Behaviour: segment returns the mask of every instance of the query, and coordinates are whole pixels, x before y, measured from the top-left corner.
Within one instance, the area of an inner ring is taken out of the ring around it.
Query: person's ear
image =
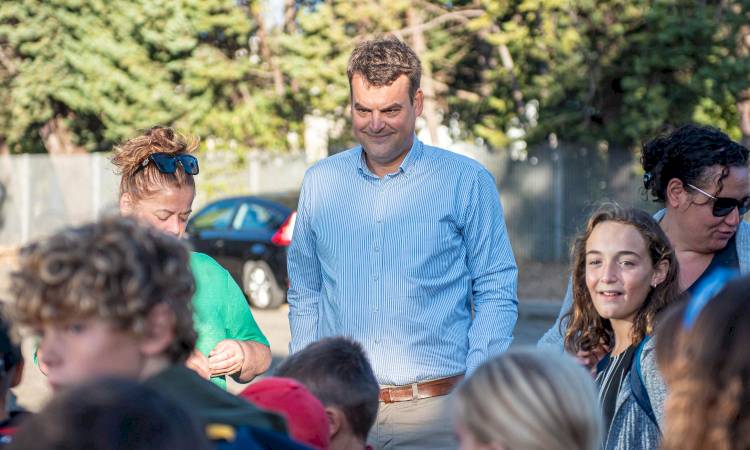
[[[422,114],[424,101],[424,95],[422,90],[418,88],[416,92],[413,99],[415,112],[416,116],[420,116]]]
[[[14,372],[11,381],[10,387],[12,388],[17,386],[21,383],[24,369],[24,361],[25,360],[21,359],[14,368]]]
[[[162,302],[153,307],[146,318],[145,329],[143,334],[140,339],[140,349],[143,355],[152,357],[162,355],[171,344],[175,337],[175,320],[173,312],[167,303]]]
[[[651,286],[655,288],[660,284],[666,279],[669,269],[670,264],[668,260],[665,259],[658,262],[653,273],[651,282]]]
[[[346,420],[342,411],[338,408],[330,406],[326,406],[325,410],[329,425],[329,434],[331,442],[337,434],[341,431],[344,426],[344,421]]]
[[[134,199],[130,193],[123,193],[120,197],[119,201],[119,205],[120,213],[124,216],[130,215],[133,213],[135,205]]]
[[[686,189],[682,181],[676,178],[672,178],[668,183],[665,192],[665,200],[667,205],[676,208],[682,206],[688,199],[689,193]]]

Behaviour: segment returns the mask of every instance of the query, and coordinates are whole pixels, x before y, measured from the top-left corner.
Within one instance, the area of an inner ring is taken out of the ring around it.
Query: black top
[[[718,268],[732,269],[739,270],[739,259],[736,247],[736,232],[723,249],[715,253],[708,267],[704,271],[691,285],[686,291],[688,294],[692,295],[695,287],[700,285],[701,281],[710,276],[712,272]]]
[[[599,398],[603,411],[605,433],[603,442],[607,441],[609,430],[614,416],[617,398],[621,385],[627,381],[627,377],[634,355],[636,351],[636,347],[631,345],[627,350],[617,356],[607,355],[602,365],[604,366],[597,375],[596,381],[599,391]]]

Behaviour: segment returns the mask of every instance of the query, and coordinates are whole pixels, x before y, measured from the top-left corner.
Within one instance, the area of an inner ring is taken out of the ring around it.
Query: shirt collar
[[[414,166],[421,156],[424,151],[423,149],[424,145],[417,137],[415,133],[413,136],[413,142],[409,151],[399,167],[398,173],[408,176],[414,170]],[[377,175],[373,174],[366,163],[363,147],[360,145],[355,153],[357,157],[357,168],[360,172],[362,174],[369,177],[378,178]]]

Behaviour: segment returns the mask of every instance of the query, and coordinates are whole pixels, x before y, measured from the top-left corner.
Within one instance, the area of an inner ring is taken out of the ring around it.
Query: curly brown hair
[[[193,327],[192,297],[195,290],[195,282],[189,267],[189,251],[181,241],[152,229],[140,226],[131,219],[119,217],[107,217],[97,223],[63,230],[47,238],[21,248],[19,259],[19,268],[11,274],[11,292],[15,300],[11,315],[19,324],[35,326],[45,323],[63,323],[76,319],[95,318],[104,320],[118,328],[138,336],[145,332],[146,321],[151,309],[160,304],[168,304],[174,316],[174,340],[164,354],[174,362],[184,361],[194,348],[197,337]]]
[[[586,244],[595,227],[601,223],[610,221],[633,226],[645,240],[652,264],[655,266],[662,261],[668,261],[669,266],[665,280],[651,290],[643,304],[635,315],[632,332],[632,344],[638,344],[645,336],[653,333],[655,316],[669,304],[680,298],[678,275],[679,269],[675,253],[667,237],[656,221],[647,212],[633,208],[624,208],[614,204],[607,204],[599,208],[588,221],[585,231],[576,238],[571,251],[573,303],[572,307],[561,323],[569,323],[563,334],[566,351],[573,353],[580,351],[590,351],[604,345],[612,347],[614,338],[613,331],[609,320],[603,319],[596,310],[586,284]]]
[[[750,353],[747,348],[750,338],[750,296],[750,278],[745,277],[729,284],[704,306],[691,329],[683,328],[684,307],[676,308],[664,321],[665,327],[660,327],[656,339],[657,360],[668,387],[668,394],[665,405],[665,427],[662,445],[663,450],[701,450],[706,449],[729,450],[750,450]]]
[[[421,72],[421,63],[415,52],[407,45],[395,37],[391,36],[367,41],[358,44],[352,53],[348,62],[347,73],[351,92],[351,83],[355,74],[362,75],[369,85],[379,87],[391,84],[403,74],[409,79],[409,92],[410,98],[413,102],[416,93],[420,86]]]
[[[196,138],[188,138],[180,135],[170,128],[159,126],[154,126],[142,134],[127,141],[114,149],[114,155],[111,160],[117,169],[117,173],[121,175],[120,190],[120,195],[127,193],[136,199],[149,198],[165,186],[179,187],[186,186],[195,187],[193,175],[187,173],[183,170],[177,170],[171,174],[162,173],[153,163],[143,166],[143,162],[153,153],[165,153],[171,155],[189,154],[196,150],[200,141]]]

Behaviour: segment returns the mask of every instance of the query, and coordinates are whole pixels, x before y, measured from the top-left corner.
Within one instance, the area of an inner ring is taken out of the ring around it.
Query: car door
[[[247,199],[238,205],[236,213],[230,227],[225,244],[225,256],[228,269],[240,279],[244,263],[249,260],[267,260],[275,255],[270,254],[276,250],[271,238],[286,218],[284,213],[277,208],[273,207],[258,199]]]
[[[235,199],[226,199],[210,204],[197,213],[190,221],[186,231],[195,250],[207,254],[217,260],[220,264],[225,265],[225,245],[228,233],[230,232],[230,227],[236,214],[239,200]]]

